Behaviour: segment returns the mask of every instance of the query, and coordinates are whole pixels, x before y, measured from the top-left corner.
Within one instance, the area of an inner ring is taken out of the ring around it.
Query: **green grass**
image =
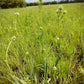
[[[84,82],[83,78],[84,76],[84,28],[84,4],[82,3],[76,3],[74,4],[63,4],[63,10],[67,10],[67,13],[63,15],[63,18],[61,19],[60,20],[58,16],[62,17],[62,12],[61,14],[57,14],[56,11],[58,9],[59,5],[48,5],[40,7],[36,6],[28,7],[24,8],[4,9],[0,9],[0,84],[48,84],[83,84]],[[17,12],[20,14],[15,14]]]

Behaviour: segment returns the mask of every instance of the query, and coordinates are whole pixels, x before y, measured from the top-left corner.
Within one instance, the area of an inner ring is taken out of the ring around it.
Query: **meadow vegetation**
[[[82,3],[76,3],[72,4],[64,4],[61,6],[60,4],[56,5],[52,5],[42,6],[41,7],[35,6],[23,8],[5,9],[0,9],[0,84],[84,84],[84,4]]]

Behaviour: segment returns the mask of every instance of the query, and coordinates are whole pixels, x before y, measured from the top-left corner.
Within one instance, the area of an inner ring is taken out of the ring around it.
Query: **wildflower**
[[[26,52],[26,55],[30,54],[28,53],[30,52]]]
[[[40,27],[40,30],[43,30],[43,27]]]
[[[16,38],[16,36],[14,36],[10,39],[15,40]]]
[[[59,37],[57,37],[57,40],[59,40]]]
[[[20,15],[19,12],[16,12],[15,15],[19,16]]]
[[[61,4],[58,9],[61,10],[63,10],[63,6]]]
[[[59,10],[57,8],[56,13],[59,13]]]
[[[63,14],[66,14],[68,12],[65,10],[64,9]]]
[[[57,70],[56,66],[54,66],[53,69],[54,71]]]
[[[45,51],[47,49],[43,48],[42,51]]]

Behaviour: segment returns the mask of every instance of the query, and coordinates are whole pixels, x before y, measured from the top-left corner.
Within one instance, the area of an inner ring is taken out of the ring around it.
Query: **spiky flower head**
[[[19,16],[21,14],[18,12],[16,12],[15,15]]]
[[[55,72],[57,70],[56,66],[54,66],[53,69]]]
[[[43,30],[43,27],[40,27],[40,30]]]
[[[67,12],[67,10],[65,10],[64,9],[63,14],[66,14]]]
[[[26,55],[29,55],[29,52],[26,52]]]
[[[59,10],[57,8],[56,13],[59,13]]]
[[[59,40],[59,37],[57,37],[57,40]]]
[[[16,40],[16,36],[14,36],[10,39],[15,40]]]
[[[61,10],[63,10],[63,6],[61,4],[58,9]]]

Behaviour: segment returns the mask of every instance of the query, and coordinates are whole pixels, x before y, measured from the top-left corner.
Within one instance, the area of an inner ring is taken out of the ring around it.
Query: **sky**
[[[40,0],[24,0],[29,3],[32,2],[36,2]],[[56,1],[61,1],[59,0],[42,0],[45,2]]]

